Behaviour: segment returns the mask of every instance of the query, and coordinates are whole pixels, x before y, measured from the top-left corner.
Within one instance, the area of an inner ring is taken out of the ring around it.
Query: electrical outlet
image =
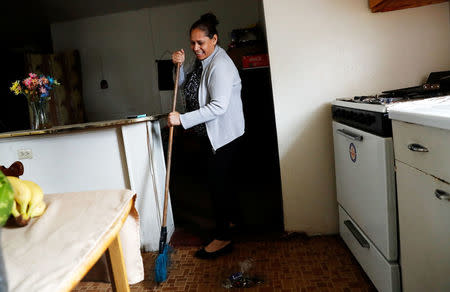
[[[32,151],[31,149],[20,149],[17,151],[18,157],[19,160],[28,159],[32,159],[33,156]]]

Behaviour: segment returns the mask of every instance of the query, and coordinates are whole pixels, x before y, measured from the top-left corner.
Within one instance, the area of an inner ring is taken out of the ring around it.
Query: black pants
[[[236,170],[238,160],[240,153],[241,138],[236,139],[224,146],[218,149],[214,152],[207,137],[200,137],[199,140],[201,144],[202,151],[206,156],[208,176],[207,177],[209,190],[211,195],[212,205],[216,223],[216,228],[214,238],[221,240],[231,240],[231,231],[230,224],[236,224],[239,220],[239,206],[237,194],[238,188],[234,183],[233,175]]]

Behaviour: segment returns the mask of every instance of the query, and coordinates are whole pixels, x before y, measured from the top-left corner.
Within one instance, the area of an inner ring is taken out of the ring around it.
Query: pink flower
[[[28,89],[32,91],[33,90],[38,86],[38,81],[37,79],[33,79],[29,77],[30,78],[26,78],[23,82],[23,83]]]
[[[33,79],[37,78],[37,74],[33,73],[29,73],[30,78],[34,78]]]
[[[31,78],[25,78],[27,79],[23,80],[23,84],[27,87],[29,87],[31,83]]]
[[[38,80],[40,81],[39,84],[44,85],[49,83],[48,79],[46,77],[42,77]]]

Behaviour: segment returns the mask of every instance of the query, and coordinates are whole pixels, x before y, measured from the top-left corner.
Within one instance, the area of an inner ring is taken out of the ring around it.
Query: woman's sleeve
[[[179,77],[179,81],[178,85],[181,86],[183,83],[186,75],[185,70],[186,67],[188,67],[183,65],[185,64],[181,64],[180,68]],[[176,72],[177,66],[174,66],[173,73],[173,79],[175,83],[176,76]]]
[[[180,118],[183,128],[187,129],[196,125],[212,120],[226,112],[231,98],[233,83],[233,69],[227,60],[220,60],[212,66],[210,74],[206,77],[207,89],[210,99],[209,103],[197,110],[180,115]]]

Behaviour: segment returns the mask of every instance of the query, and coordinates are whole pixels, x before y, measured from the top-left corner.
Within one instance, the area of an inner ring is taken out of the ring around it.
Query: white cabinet
[[[449,149],[450,131],[441,129],[406,123],[393,120],[393,129],[394,147],[396,162],[396,171],[400,246],[400,261],[403,291],[407,292],[424,291],[450,291],[450,183],[450,153]]]

